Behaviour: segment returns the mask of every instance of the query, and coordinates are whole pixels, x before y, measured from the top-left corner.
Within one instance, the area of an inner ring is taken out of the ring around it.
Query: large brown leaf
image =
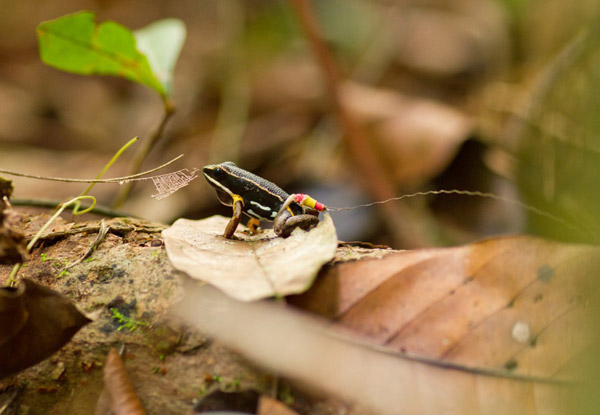
[[[567,369],[573,358],[590,346],[592,332],[591,320],[585,317],[587,305],[594,297],[600,271],[600,250],[596,247],[560,244],[530,237],[507,237],[488,240],[460,247],[393,253],[382,258],[347,263],[327,268],[310,291],[292,300],[297,305],[330,318],[375,342],[396,351],[477,368],[508,370],[527,375],[547,377],[556,376]]]
[[[561,244],[528,237],[507,237],[488,240],[462,247],[408,252],[383,251],[378,258],[356,260],[358,248],[339,249],[333,265],[328,265],[308,292],[287,300],[338,322],[327,327],[296,311],[268,303],[239,303],[205,287],[189,287],[179,312],[185,319],[254,360],[284,375],[365,405],[377,413],[421,415],[440,414],[518,414],[528,415],[586,413],[593,407],[586,386],[594,386],[583,373],[598,363],[593,357],[597,318],[591,315],[595,305],[600,255],[597,247]],[[578,404],[581,412],[573,412]],[[349,256],[353,262],[343,262]]]
[[[345,83],[342,93],[344,102],[362,122],[369,126],[374,141],[380,150],[381,158],[397,184],[414,186],[441,173],[455,156],[460,146],[473,130],[473,122],[468,116],[453,108],[431,99],[413,97],[388,90],[374,88],[352,83]]]

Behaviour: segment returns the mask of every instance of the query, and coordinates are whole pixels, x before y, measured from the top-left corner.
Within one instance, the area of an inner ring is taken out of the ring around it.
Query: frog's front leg
[[[232,239],[233,236],[239,224],[241,217],[244,204],[242,198],[238,196],[233,197],[232,205],[233,211],[232,216],[225,229],[224,235],[223,236],[227,239]]]
[[[276,235],[286,238],[290,236],[294,229],[299,227],[304,230],[308,230],[318,224],[319,220],[318,216],[307,214],[293,215],[288,209],[284,209],[275,217],[273,228]]]

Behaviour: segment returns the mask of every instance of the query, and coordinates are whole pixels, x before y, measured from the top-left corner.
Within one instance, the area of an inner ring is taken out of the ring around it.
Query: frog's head
[[[230,184],[231,176],[227,167],[235,167],[236,165],[232,162],[225,162],[223,163],[204,166],[202,170],[204,176],[210,185],[216,189],[218,199],[225,205],[231,206],[234,192],[230,189],[231,185]]]
[[[227,178],[228,174],[226,170],[227,166],[235,166],[234,162],[225,162],[223,163],[204,166],[202,170],[205,177],[214,187],[218,183],[222,183]]]

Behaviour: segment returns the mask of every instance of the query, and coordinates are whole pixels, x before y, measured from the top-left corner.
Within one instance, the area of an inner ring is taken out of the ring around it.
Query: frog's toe
[[[281,237],[286,238],[290,236],[294,229],[298,228],[302,229],[306,231],[316,226],[319,222],[318,217],[310,215],[300,215],[291,217],[287,220],[283,226],[275,226],[274,229],[276,234]]]

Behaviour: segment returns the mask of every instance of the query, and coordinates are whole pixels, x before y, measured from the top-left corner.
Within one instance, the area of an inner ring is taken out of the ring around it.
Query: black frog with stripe
[[[219,201],[225,205],[232,206],[235,195],[243,200],[243,213],[252,218],[265,221],[274,221],[289,194],[273,183],[241,168],[231,161],[218,164],[205,166],[202,171],[206,179],[216,190]],[[296,203],[291,203],[289,207],[294,215],[304,214],[304,208]]]

